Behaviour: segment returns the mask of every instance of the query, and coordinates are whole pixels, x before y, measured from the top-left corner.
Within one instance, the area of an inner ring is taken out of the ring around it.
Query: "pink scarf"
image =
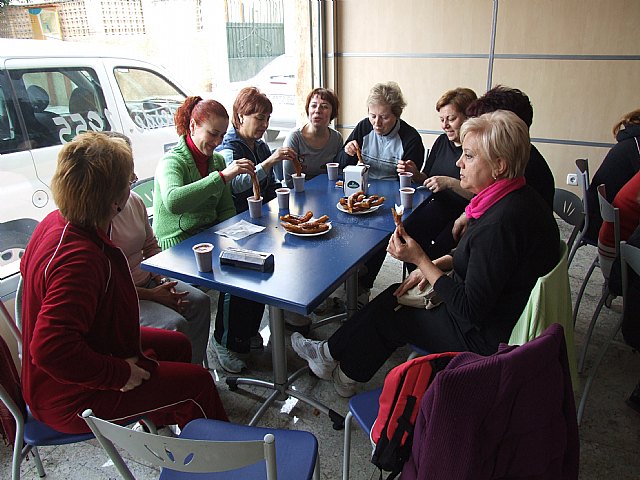
[[[465,210],[467,218],[472,218],[476,219],[481,217],[487,210],[501,199],[508,194],[525,186],[526,182],[524,177],[518,177],[513,179],[501,179],[496,181],[492,184],[484,189],[471,199]]]

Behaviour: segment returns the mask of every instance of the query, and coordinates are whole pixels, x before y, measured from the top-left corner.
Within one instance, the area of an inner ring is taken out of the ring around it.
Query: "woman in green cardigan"
[[[228,126],[229,116],[223,105],[214,100],[203,100],[200,96],[188,97],[175,113],[176,130],[180,137],[178,144],[167,152],[156,169],[154,189],[154,218],[153,227],[161,248],[166,249],[236,214],[231,193],[230,181],[238,175],[255,172],[255,165],[248,159],[238,159],[227,166],[223,157],[213,151],[221,143]],[[214,347],[222,367],[231,373],[238,373],[247,365],[236,355],[249,352],[252,337],[256,337],[265,305],[236,297],[221,294],[217,310]]]

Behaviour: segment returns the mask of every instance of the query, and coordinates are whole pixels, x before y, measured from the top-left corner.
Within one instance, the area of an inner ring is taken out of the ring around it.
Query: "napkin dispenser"
[[[234,247],[229,247],[220,252],[220,265],[227,265],[265,272],[271,272],[274,268],[274,256],[270,253],[256,251]]]
[[[366,194],[368,185],[368,175],[369,165],[363,164],[359,164],[357,165],[349,165],[343,169],[344,189],[344,195],[348,197],[354,193],[361,191]]]

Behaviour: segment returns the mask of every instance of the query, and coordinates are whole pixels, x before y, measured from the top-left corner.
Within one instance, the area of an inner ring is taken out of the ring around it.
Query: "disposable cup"
[[[304,172],[299,175],[295,175],[297,174],[292,175],[292,178],[294,186],[294,191],[296,192],[300,192],[304,191],[305,176]]]
[[[262,195],[259,199],[256,199],[252,196],[247,199],[249,209],[250,217],[253,218],[260,218],[262,215],[262,203],[263,199]]]
[[[339,167],[339,163],[327,163],[326,166],[327,168],[328,180],[332,181],[336,181],[338,179]]]
[[[411,187],[412,177],[413,174],[410,172],[403,172],[398,174],[399,178],[400,186],[400,188],[408,187]]]
[[[290,189],[285,187],[276,189],[276,191],[278,202],[278,206],[280,210],[288,210],[289,208]]]
[[[401,201],[402,206],[406,209],[411,209],[413,204],[413,197],[416,189],[409,187],[404,187],[399,189],[400,193]]]
[[[199,243],[192,247],[194,253],[198,271],[203,272],[212,272],[212,251],[214,247],[211,243]]]

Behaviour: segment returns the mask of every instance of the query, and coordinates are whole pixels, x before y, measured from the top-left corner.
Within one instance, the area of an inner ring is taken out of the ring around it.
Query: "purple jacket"
[[[447,368],[439,373],[423,397],[414,435],[412,453],[402,472],[402,479],[439,479],[472,480],[494,479],[561,480],[578,478],[579,458],[579,443],[574,400],[562,326],[554,323],[539,337],[521,346],[501,346],[497,354],[487,357],[465,352],[452,359]]]

